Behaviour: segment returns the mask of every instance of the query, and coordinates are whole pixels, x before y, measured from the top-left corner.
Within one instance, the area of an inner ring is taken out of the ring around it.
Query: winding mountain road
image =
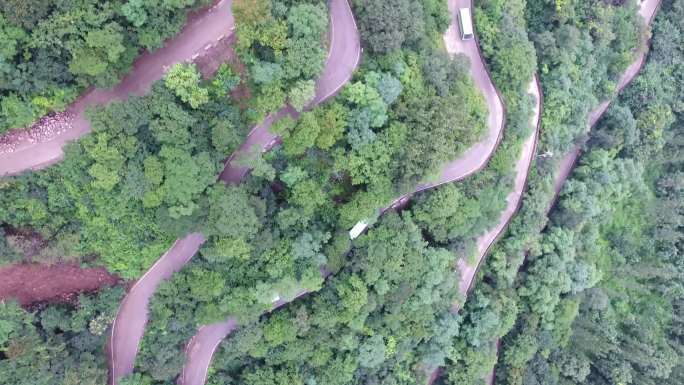
[[[452,16],[452,21],[443,37],[447,52],[452,55],[463,54],[470,60],[470,73],[476,87],[483,95],[488,111],[486,131],[482,140],[474,144],[459,157],[443,166],[438,178],[434,181],[418,185],[414,190],[397,198],[387,207],[380,210],[381,213],[393,208],[402,207],[416,193],[445,184],[461,180],[485,167],[494,153],[502,137],[505,120],[505,107],[501,96],[492,81],[480,50],[478,39],[462,40],[460,36],[458,21],[456,15],[460,8],[468,7],[472,8],[472,0],[448,0],[449,11]],[[355,228],[365,232],[367,226],[364,221],[360,221]]]
[[[560,163],[559,173],[554,181],[554,188],[557,197],[560,192],[562,187],[572,171],[581,152],[582,145],[577,145],[574,149],[564,155]],[[620,78],[614,94],[620,93],[636,76],[640,71],[645,63],[647,58],[648,49],[650,45],[650,40],[645,46],[640,49],[638,56],[635,61],[630,64]],[[643,0],[639,5],[639,14],[647,25],[651,25],[662,0]],[[602,102],[593,110],[589,113],[587,131],[588,132],[593,128],[607,110],[614,98],[612,98]]]
[[[347,0],[331,0],[329,4],[331,17],[330,28],[330,51],[324,71],[316,84],[316,97],[309,103],[309,108],[325,101],[338,92],[350,79],[360,60],[361,49],[358,29],[350,6]],[[230,316],[227,320],[214,324],[201,326],[186,346],[186,362],[179,383],[183,385],[204,385],[207,374],[213,354],[219,343],[229,335],[238,325],[237,320]],[[300,115],[290,106],[285,106],[276,113],[272,114],[262,123],[254,128],[242,146],[229,158],[220,179],[227,183],[239,183],[250,169],[232,164],[232,160],[251,151],[255,147],[265,151],[269,151],[280,138],[268,131],[272,123],[287,115],[296,118]],[[275,309],[288,303],[282,300],[274,304]],[[307,291],[301,291],[295,299],[307,293]]]
[[[306,109],[308,110],[336,95],[339,91],[351,78],[360,61],[361,55],[360,41],[356,24],[351,8],[347,0],[342,1],[330,0],[329,5],[331,18],[330,23],[330,49],[324,70],[316,83],[316,93],[314,98],[308,105]],[[286,105],[276,112],[270,115],[250,132],[246,140],[240,147],[226,162],[226,166],[221,174],[220,179],[227,183],[237,183],[249,172],[249,168],[233,164],[233,160],[247,154],[255,148],[267,151],[279,142],[279,138],[269,131],[270,125],[287,115],[297,120],[299,114],[292,106]]]
[[[471,61],[470,72],[476,86],[482,93],[488,107],[487,130],[483,139],[474,145],[460,157],[444,166],[437,181],[417,186],[414,193],[452,182],[462,179],[485,167],[499,143],[503,132],[505,111],[501,96],[493,84],[486,68],[476,40],[461,40],[458,34],[458,27],[454,16],[458,8],[470,5],[470,0],[451,0],[448,5],[454,19],[444,36],[447,51],[452,55],[465,54]],[[211,362],[211,358],[220,341],[227,337],[237,326],[236,320],[232,316],[226,321],[200,327],[197,334],[191,339],[186,350],[186,365],[181,376],[180,385],[203,385],[206,380],[207,370]],[[278,139],[275,135],[268,133],[267,129],[276,120],[288,114],[297,117],[296,112],[289,107],[285,107],[270,117],[261,125],[256,127],[239,151],[244,155],[256,146],[266,152]],[[238,182],[249,170],[243,167],[231,167],[229,162],[235,158],[232,156],[220,178],[227,182]],[[536,140],[536,134],[531,139],[525,142],[524,151],[531,158]],[[414,194],[410,193],[397,198],[389,208],[396,207],[406,202]],[[513,216],[521,191],[516,198],[509,195],[509,200],[515,200],[514,206],[503,215]],[[497,228],[487,235],[495,238],[501,230]],[[347,6],[350,17],[350,23],[354,21],[351,9]],[[318,94],[314,103],[324,101],[327,97],[319,98]],[[333,23],[331,30],[335,30],[337,24]],[[533,81],[534,91],[538,89]],[[523,185],[527,173],[522,178]],[[307,293],[302,291],[297,297]],[[333,33],[332,41],[334,45],[335,39]],[[524,165],[527,170],[529,161]],[[322,77],[326,78],[327,70]],[[505,226],[508,220],[500,226]],[[329,76],[335,76],[331,72]]]
[[[157,287],[162,281],[170,278],[173,274],[181,269],[199,249],[206,239],[200,233],[193,233],[175,242],[172,246],[130,289],[120,304],[117,314],[112,326],[109,344],[111,384],[116,385],[118,379],[132,372],[140,341],[144,333],[148,315],[148,304]]]
[[[520,157],[515,165],[515,179],[513,189],[508,195],[506,199],[507,204],[496,225],[485,232],[476,239],[477,255],[477,263],[473,265],[468,264],[467,259],[461,258],[457,261],[458,283],[459,293],[464,297],[469,293],[478,270],[482,265],[490,249],[506,229],[508,224],[520,207],[529,172],[536,150],[536,146],[539,134],[542,105],[542,96],[539,82],[536,75],[529,84],[528,92],[536,99],[530,124],[535,128],[533,134],[523,142]],[[440,368],[434,368],[428,379],[428,385],[432,385],[437,380],[441,374]],[[460,309],[462,304],[454,304],[451,310],[455,315]]]
[[[476,40],[462,41],[457,34],[458,27],[454,20],[446,32],[444,38],[448,52],[453,55],[458,54],[465,54],[471,61],[470,71],[475,84],[482,93],[488,107],[487,131],[483,140],[477,143],[457,159],[445,165],[437,181],[418,186],[414,193],[462,179],[484,167],[493,154],[501,139],[504,123],[505,109],[501,97],[492,82],[483,60]],[[197,334],[191,339],[186,348],[186,363],[179,383],[183,385],[203,385],[206,380],[207,372],[213,354],[219,343],[231,333],[239,325],[234,317],[230,317],[225,321],[200,327]],[[274,121],[288,114],[297,117],[296,112],[289,107],[284,107],[250,133],[248,141],[241,146],[239,152],[244,155],[256,146],[266,151],[279,139],[274,135],[266,131]],[[220,179],[229,182],[238,182],[249,170],[243,167],[231,167],[230,163],[234,156],[230,157]],[[512,216],[522,191],[522,186],[517,196],[513,193],[508,198],[513,207],[502,214]],[[531,158],[536,140],[536,134],[524,144],[523,152]],[[455,15],[456,10],[464,4],[469,4],[469,0],[449,1],[449,10]],[[412,194],[407,194],[396,199],[390,207],[395,207],[407,201]],[[485,235],[488,237],[496,237],[501,230],[498,227]],[[516,184],[524,184],[526,173],[516,179]],[[350,17],[348,29],[354,21],[350,8],[346,5]],[[313,103],[324,101],[328,96],[319,97],[320,91]],[[530,163],[529,159],[516,167],[528,167]],[[538,90],[536,80],[532,84],[533,92]],[[335,75],[326,71],[322,78]],[[331,30],[335,30],[337,24],[333,23]],[[296,298],[307,293],[302,291]],[[273,308],[283,305],[282,301]],[[333,34],[332,41],[334,46],[335,39]],[[508,219],[500,227],[504,227]],[[333,89],[331,94],[337,90]]]
[[[459,293],[466,296],[473,283],[476,274],[490,248],[504,231],[519,208],[529,172],[535,152],[539,132],[542,103],[542,96],[538,79],[535,75],[529,86],[528,91],[535,99],[535,104],[531,124],[535,129],[532,135],[523,142],[520,157],[515,166],[515,180],[513,189],[506,198],[507,206],[501,214],[497,224],[476,239],[477,255],[477,263],[473,265],[468,264],[466,259],[462,258],[457,261],[459,273]],[[457,312],[460,306],[454,306],[452,311]]]
[[[582,145],[577,145],[574,149],[564,155],[560,162],[559,169],[554,179],[554,196],[550,204],[547,209],[547,214],[552,208],[560,193],[565,182],[570,175],[581,153]],[[621,76],[618,82],[615,93],[618,94],[636,77],[646,62],[650,41],[641,49],[635,61],[631,63]],[[645,0],[640,2],[638,13],[648,25],[651,25],[654,18],[661,3],[661,0]],[[596,124],[607,110],[614,99],[608,99],[599,104],[596,108],[589,113],[588,120],[587,130],[591,131]],[[485,384],[492,385],[495,383],[495,372],[493,369],[485,379]],[[497,340],[496,344],[497,356],[501,344],[501,340]],[[430,385],[436,377],[432,379],[429,383]]]
[[[0,154],[0,176],[14,175],[30,169],[34,170],[43,168],[57,162],[62,158],[64,145],[90,132],[90,124],[84,115],[87,107],[98,105],[105,105],[113,101],[125,100],[130,95],[143,95],[150,91],[152,83],[162,78],[166,68],[180,62],[191,60],[204,52],[211,46],[231,35],[235,23],[231,10],[233,0],[220,0],[213,5],[189,14],[187,23],[179,34],[165,43],[164,47],[152,52],[146,52],[136,60],[130,73],[124,77],[118,85],[111,89],[101,89],[91,88],[71,105],[67,108],[67,112],[74,117],[68,129],[50,140],[41,142],[32,142],[26,139],[19,142],[13,152]]]
[[[132,372],[140,341],[143,335],[147,317],[149,300],[160,283],[182,268],[197,252],[206,239],[201,234],[194,233],[176,241],[173,245],[137,282],[123,300],[112,328],[110,344],[111,378],[112,384],[116,385],[118,379]],[[331,0],[329,4],[331,24],[329,55],[323,72],[316,83],[316,95],[310,106],[323,102],[338,92],[351,77],[359,62],[361,52],[359,35],[351,9],[347,0]],[[200,328],[198,334],[192,339],[187,350],[188,357],[181,380],[183,384],[203,383],[214,349],[237,325],[234,319],[230,318],[224,322]],[[243,145],[228,160],[220,179],[227,183],[239,183],[248,171],[240,167],[231,165],[231,160],[258,145],[264,152],[271,148],[277,138],[267,130],[275,120],[287,113],[298,116],[291,107],[286,106],[254,128]],[[284,302],[273,305],[281,306]]]

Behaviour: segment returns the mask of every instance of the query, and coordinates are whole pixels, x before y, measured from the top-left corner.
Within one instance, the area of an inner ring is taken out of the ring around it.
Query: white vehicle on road
[[[473,39],[474,35],[472,22],[471,17],[470,8],[460,8],[459,11],[458,16],[461,35],[462,40],[468,40]]]

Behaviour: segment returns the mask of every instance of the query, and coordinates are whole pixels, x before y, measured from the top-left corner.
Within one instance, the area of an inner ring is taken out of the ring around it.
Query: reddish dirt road
[[[130,95],[143,95],[149,91],[153,83],[161,78],[169,66],[201,56],[210,46],[231,35],[234,22],[231,10],[232,0],[220,0],[212,6],[189,14],[188,21],[181,32],[174,38],[166,42],[165,46],[151,53],[145,53],[136,60],[132,70],[118,85],[111,89],[90,89],[67,109],[67,113],[73,116],[70,127],[50,140],[36,143],[25,139],[16,144],[16,149],[12,152],[0,154],[0,176],[17,174],[30,169],[39,169],[59,161],[63,155],[62,149],[65,144],[90,132],[90,126],[84,115],[85,109],[90,106],[107,104],[112,101],[124,100]]]
[[[0,300],[9,299],[16,299],[23,307],[38,302],[67,302],[73,300],[79,293],[92,292],[106,286],[113,286],[120,282],[120,278],[111,274],[104,268],[82,268],[76,264],[57,264],[53,265],[33,264],[17,264],[0,269]]]

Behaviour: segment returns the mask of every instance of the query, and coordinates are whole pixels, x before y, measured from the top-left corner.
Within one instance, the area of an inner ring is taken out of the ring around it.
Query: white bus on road
[[[462,40],[468,40],[473,39],[474,35],[471,17],[470,8],[460,8],[458,14],[461,36]]]

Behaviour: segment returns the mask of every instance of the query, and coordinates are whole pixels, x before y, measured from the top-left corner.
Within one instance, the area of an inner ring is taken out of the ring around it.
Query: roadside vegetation
[[[20,385],[101,385],[108,381],[107,351],[106,347],[108,330],[115,316],[118,305],[124,293],[123,287],[102,290],[96,295],[81,295],[73,304],[40,304],[30,310],[23,309],[14,301],[0,301],[0,377],[4,383]]]
[[[0,52],[0,133],[12,128],[23,128],[42,116],[53,111],[61,111],[89,86],[112,87],[129,70],[135,58],[144,50],[154,50],[162,47],[164,41],[178,33],[185,22],[187,11],[208,4],[210,0],[177,0],[173,1],[135,0],[130,1],[108,0],[65,1],[61,0],[5,0],[0,5],[0,38],[4,42]]]
[[[252,325],[234,332],[219,348],[210,372],[209,384],[259,384],[316,382],[329,384],[370,383],[392,384],[423,382],[433,369],[460,353],[451,340],[459,335],[460,318],[450,312],[452,304],[464,302],[457,294],[458,273],[454,272],[456,259],[470,257],[475,238],[496,223],[506,203],[505,199],[512,187],[513,165],[520,155],[520,144],[533,132],[530,124],[532,101],[526,92],[536,66],[532,45],[527,41],[523,13],[518,12],[518,24],[505,34],[517,41],[506,43],[513,47],[521,47],[530,55],[520,55],[508,62],[513,68],[504,69],[496,66],[492,76],[499,82],[512,118],[508,121],[505,136],[496,154],[487,168],[462,182],[450,184],[418,194],[401,214],[388,213],[372,228],[358,239],[343,260],[344,268],[327,281],[324,288],[299,300]],[[511,47],[500,54],[516,55]],[[422,255],[422,264],[415,264],[416,255]],[[442,31],[429,34],[441,37]]]
[[[618,79],[647,37],[633,1],[478,0],[474,5],[475,26],[484,57],[507,108],[503,140],[487,166],[469,178],[418,193],[402,210],[380,213],[394,198],[437,176],[442,167],[482,137],[488,109],[469,76],[467,58],[447,55],[441,37],[451,20],[445,0],[352,0],[364,50],[362,65],[339,95],[322,105],[307,109],[326,58],[329,26],[326,4],[323,0],[233,0],[239,65],[223,65],[212,79],[203,80],[193,65],[177,65],[145,96],[89,111],[93,132],[68,147],[64,161],[45,170],[0,180],[0,222],[8,228],[32,229],[45,241],[46,253],[86,264],[102,265],[128,279],[138,278],[178,237],[197,230],[208,238],[196,257],[155,291],[134,373],[118,382],[122,385],[174,384],[183,368],[186,345],[199,326],[236,317],[241,326],[217,347],[208,378],[209,385],[421,384],[440,366],[444,384],[479,384],[495,368],[498,384],[678,384],[683,382],[681,225],[682,195],[681,134],[684,0],[666,0],[653,28],[653,48],[642,74],[628,87],[589,135],[586,116],[600,101],[612,97]],[[102,332],[110,324],[122,290],[115,287],[72,304],[44,305],[29,313],[12,302],[0,302],[0,376],[19,384],[93,384],[107,381]],[[538,146],[520,211],[488,257],[466,302],[458,293],[457,259],[473,260],[475,239],[497,223],[511,189],[522,142],[531,135],[532,98],[526,92],[535,72],[540,76],[545,101]],[[234,162],[253,169],[238,186],[216,181],[225,157],[238,147],[252,126],[287,103],[300,112],[297,121],[286,116],[271,127],[283,141],[267,154],[258,149]],[[585,141],[585,152],[548,217],[559,159]],[[0,264],[22,260],[22,242],[0,230]],[[366,233],[350,242],[348,229],[362,219],[371,225]],[[249,99],[235,101],[230,92],[240,85],[249,89]],[[291,301],[305,290],[307,295],[267,315],[276,300]]]
[[[201,220],[211,205],[210,196],[224,158],[238,146],[248,129],[241,111],[229,97],[230,90],[237,85],[239,79],[229,65],[223,65],[211,81],[202,81],[195,65],[177,65],[157,84],[149,95],[111,104],[89,112],[93,133],[65,147],[65,160],[45,170],[5,179],[0,190],[0,218],[3,223],[16,228],[31,228],[46,240],[52,254],[60,255],[66,260],[87,261],[104,266],[125,278],[136,278],[154,262],[177,236],[204,225]]]
[[[497,367],[497,374],[503,383],[569,383],[680,384],[683,378],[682,298],[682,267],[681,220],[682,216],[681,159],[682,111],[681,78],[684,1],[665,1],[654,24],[652,52],[640,76],[621,95],[592,133],[580,162],[561,194],[560,199],[541,238],[540,249],[531,253],[515,286],[519,302],[519,314],[512,330],[503,340],[502,360]]]
[[[537,43],[545,96],[540,153],[557,155],[539,158],[520,212],[505,237],[493,251],[463,312],[462,335],[456,339],[456,348],[463,352],[447,367],[448,384],[480,383],[497,362],[496,340],[504,336],[498,355],[496,382],[504,384],[540,383],[546,384],[681,383],[681,338],[677,332],[679,293],[681,260],[677,210],[682,198],[674,182],[681,171],[677,147],[679,100],[676,90],[679,52],[676,20],[681,20],[682,1],[665,1],[653,28],[653,46],[647,64],[633,84],[626,89],[592,133],[579,166],[564,189],[547,227],[546,213],[551,202],[558,159],[575,144],[586,141],[587,111],[597,104],[586,104],[589,98],[558,97],[579,107],[567,108],[568,123],[558,125],[553,103],[548,103],[549,95],[573,91],[587,82],[598,85],[601,81],[568,82],[565,73],[578,74],[571,61],[559,60],[558,52],[572,52],[566,49],[545,50]],[[527,18],[532,26],[546,17],[547,26],[567,19],[550,8],[534,8],[535,2],[528,2]],[[620,58],[632,52],[612,50],[601,54],[594,52],[576,56],[575,63],[595,63],[595,57]],[[609,46],[629,48],[639,44],[638,34],[614,32],[614,36],[633,37]],[[574,15],[575,24],[588,11],[578,4],[562,13]],[[596,13],[632,18],[632,14],[604,10],[605,5],[594,4]],[[550,29],[552,35],[577,29],[562,23],[558,30],[538,25],[539,30]],[[599,87],[592,92],[597,101],[606,97]],[[609,61],[595,64],[607,70],[617,64]],[[639,23],[612,21],[612,28]],[[628,61],[621,60],[614,73],[618,75]],[[544,68],[555,68],[544,76]],[[666,206],[671,214],[662,213]]]
[[[323,285],[321,267],[334,274],[348,269],[350,244],[347,230],[360,219],[377,217],[380,209],[402,192],[411,190],[420,181],[460,154],[484,130],[485,106],[469,78],[466,61],[450,59],[432,37],[439,38],[449,22],[445,7],[430,9],[427,1],[424,24],[433,28],[406,43],[402,48],[365,55],[363,66],[338,97],[301,115],[297,121],[285,117],[271,128],[284,139],[282,145],[264,156],[256,152],[245,159],[237,160],[254,168],[246,181],[219,194],[226,204],[212,205],[218,216],[228,211],[242,214],[223,218],[221,227],[207,229],[208,241],[186,268],[161,287],[152,299],[151,316],[136,364],[139,375],[160,383],[171,380],[180,373],[185,345],[200,325],[220,321],[234,315],[242,324],[253,322],[278,299],[290,300],[303,290],[318,291]],[[348,295],[372,284],[356,277]],[[396,224],[387,230],[399,236],[404,226]],[[442,265],[455,257],[442,249]],[[445,137],[444,141],[436,143],[430,135]],[[427,246],[417,232],[415,242]],[[414,279],[402,276],[394,284]],[[443,276],[451,276],[449,269],[441,269]],[[441,294],[446,299],[438,306],[447,307],[450,302]],[[166,332],[172,324],[175,333]],[[418,229],[408,218],[414,232]]]

